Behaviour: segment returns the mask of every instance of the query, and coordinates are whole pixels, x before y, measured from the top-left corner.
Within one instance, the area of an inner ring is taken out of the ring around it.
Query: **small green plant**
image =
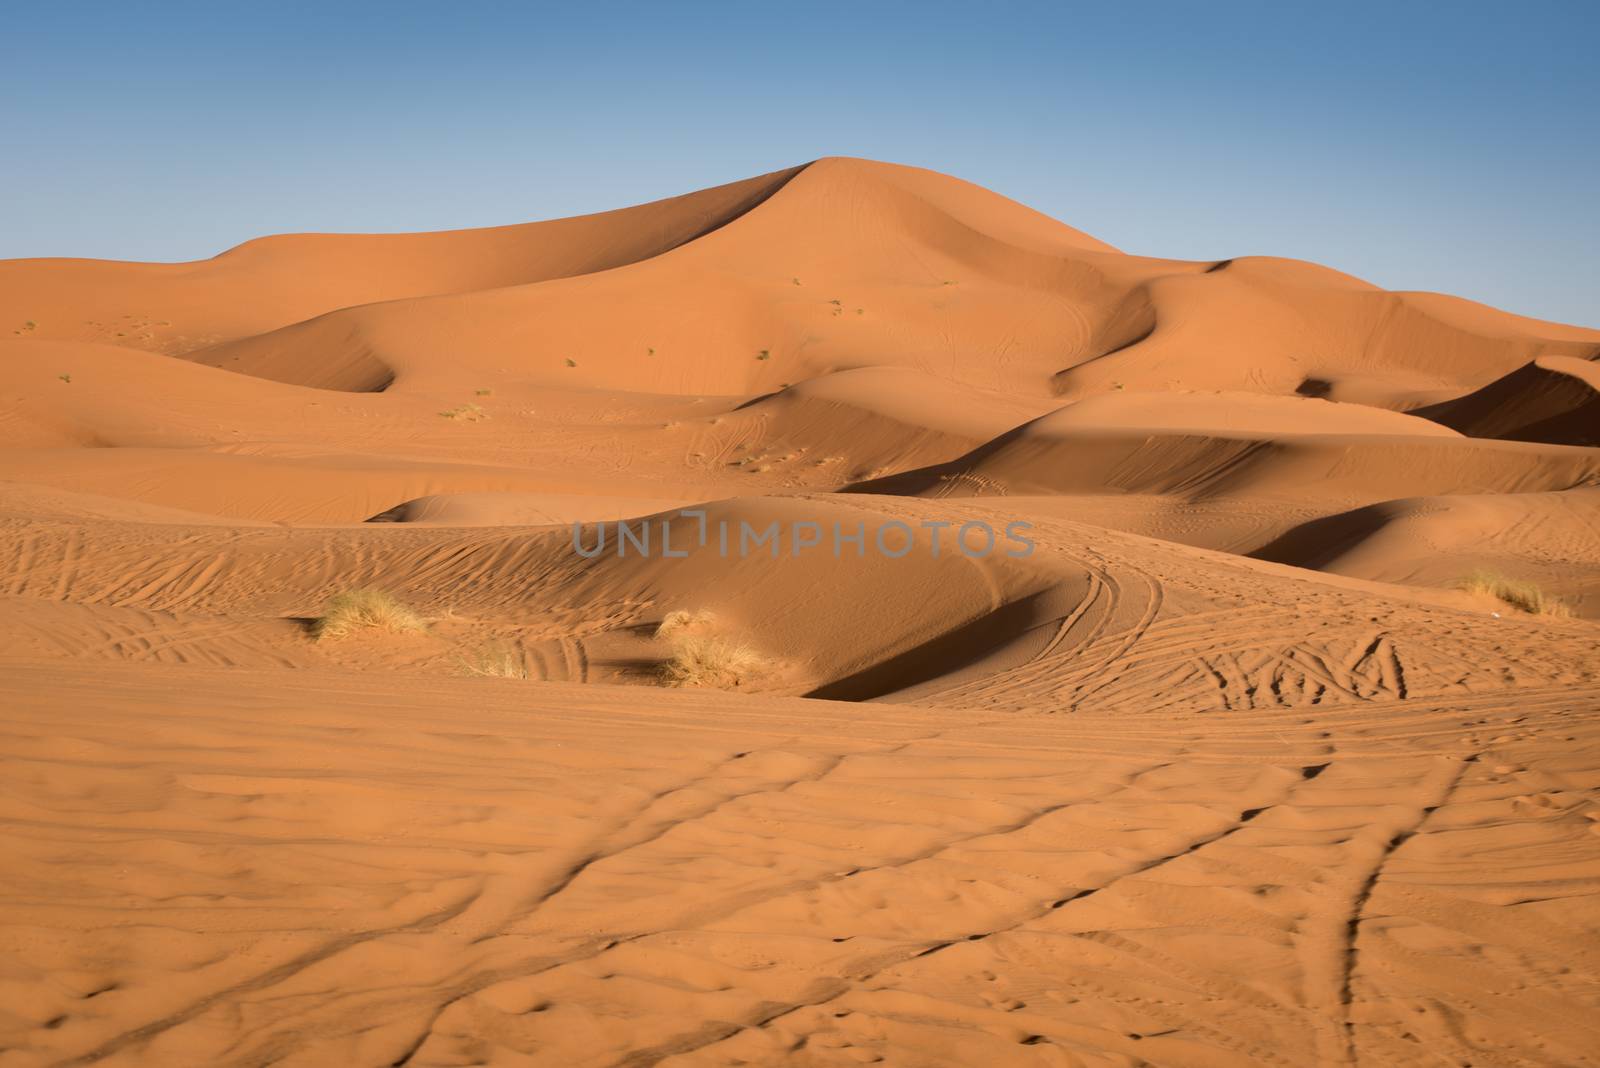
[[[419,633],[426,630],[426,623],[419,615],[391,594],[375,588],[363,588],[336,594],[328,600],[321,616],[314,621],[311,628],[312,635],[317,641],[341,639],[361,630],[374,629],[398,633]]]
[[[763,361],[770,359],[770,350],[764,349],[759,351],[755,358],[758,360]]]
[[[65,373],[58,376],[59,379],[65,383],[71,384],[72,379],[70,373]]]
[[[570,368],[575,368],[577,365],[577,363],[574,359],[568,358],[565,361],[565,365]]]
[[[1558,617],[1571,617],[1571,607],[1558,599],[1549,596],[1537,585],[1531,582],[1513,579],[1493,571],[1480,569],[1472,572],[1459,582],[1460,587],[1470,593],[1491,596],[1521,611],[1531,614]]]

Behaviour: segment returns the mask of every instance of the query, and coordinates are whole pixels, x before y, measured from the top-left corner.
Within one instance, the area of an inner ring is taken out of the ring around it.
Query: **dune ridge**
[[[1419,415],[1472,436],[1590,446],[1600,445],[1600,367],[1593,361],[1600,358],[1600,348],[1586,359],[1545,355],[1468,395],[1415,411]]]
[[[432,234],[278,235],[190,264],[0,261],[0,848],[0,1064],[339,1065],[1124,1064],[1595,1064],[1600,870],[1600,478],[1595,329],[1540,322],[1437,293],[1391,293],[1313,263],[1255,256],[1185,261],[1136,256],[960,179],[897,164],[828,158],[695,193],[581,218]],[[402,628],[330,625],[352,594],[389,605]]]

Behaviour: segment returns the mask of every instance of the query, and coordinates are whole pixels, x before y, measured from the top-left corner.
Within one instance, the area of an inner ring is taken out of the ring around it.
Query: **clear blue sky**
[[[72,3],[0,2],[0,257],[66,255],[159,260],[197,259],[264,232],[440,229],[505,223],[608,209],[732,180],[824,155],[856,155],[932,167],[990,187],[1133,252],[1194,259],[1268,253],[1316,260],[1392,288],[1448,291],[1531,315],[1600,326],[1600,0],[1564,2],[1185,3],[529,4]]]

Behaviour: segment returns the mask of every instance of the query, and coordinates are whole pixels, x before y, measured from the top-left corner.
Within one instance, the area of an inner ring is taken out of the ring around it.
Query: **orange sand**
[[[34,260],[0,262],[0,878],[0,1068],[29,1065],[1600,1065],[1600,331],[1533,321],[1439,294],[1390,293],[1317,265],[1261,257],[1198,263],[1133,257],[983,189],[929,171],[829,158],[701,193],[580,219],[441,234],[272,236],[190,265]],[[698,529],[686,506],[715,524],[913,527],[906,555],[577,556],[569,526],[648,516],[685,546]],[[384,588],[422,617],[424,629],[315,641],[311,624],[334,593]],[[663,687],[659,668],[686,640],[655,632],[677,610],[693,639],[745,646],[759,666],[700,688]],[[1028,522],[1032,556],[967,558],[922,524]],[[1560,611],[1534,614],[1467,577],[1540,590]]]

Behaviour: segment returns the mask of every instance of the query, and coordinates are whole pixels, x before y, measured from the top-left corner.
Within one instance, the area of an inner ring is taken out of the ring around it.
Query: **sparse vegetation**
[[[791,280],[795,286],[799,286],[802,284],[800,278],[796,277]]]
[[[481,677],[528,679],[531,675],[523,658],[510,648],[496,645],[485,649],[469,659],[463,658],[461,662],[466,674]]]
[[[687,631],[705,628],[714,622],[714,615],[706,610],[689,611],[685,610],[676,610],[667,614],[656,628],[654,635],[657,639],[668,640]]]
[[[647,355],[651,356],[655,355],[656,351],[654,347],[647,347]]]
[[[488,388],[481,388],[474,391],[476,396],[488,396],[492,394],[492,390]]]
[[[764,349],[759,351],[755,358],[758,360],[763,361],[770,359],[770,350]]]
[[[1470,593],[1491,596],[1519,610],[1530,614],[1569,618],[1572,613],[1570,606],[1558,599],[1549,596],[1535,583],[1513,579],[1493,571],[1481,569],[1472,572],[1459,583],[1460,587]]]
[[[565,361],[565,365],[570,368],[574,368],[578,365],[575,360],[568,357]]]
[[[376,588],[364,588],[336,594],[328,600],[321,616],[312,623],[311,633],[316,640],[339,640],[361,630],[375,629],[398,633],[419,633],[426,630],[426,621],[392,594]]]
[[[655,638],[671,643],[672,655],[659,666],[659,676],[665,685],[683,687],[739,688],[769,670],[771,665],[762,655],[747,645],[713,633],[717,620],[711,612],[704,610],[677,610],[668,614],[656,628]]]
[[[439,415],[445,418],[461,421],[481,421],[489,418],[488,413],[477,404],[468,403],[457,407],[441,411]]]
[[[673,654],[661,667],[661,676],[666,685],[684,687],[710,687],[735,690],[760,673],[765,666],[763,658],[750,647],[720,637],[698,636],[682,636],[675,641]]]
[[[70,373],[63,373],[57,377],[65,383],[71,384],[72,379]]]

